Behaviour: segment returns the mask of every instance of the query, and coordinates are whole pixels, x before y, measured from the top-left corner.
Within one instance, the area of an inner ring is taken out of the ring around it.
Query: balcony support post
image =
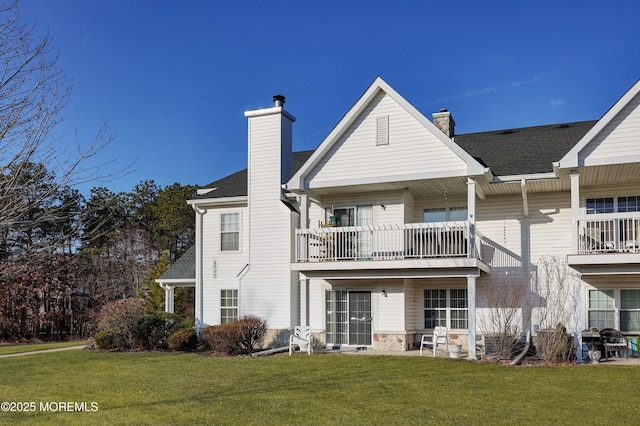
[[[579,186],[579,178],[580,174],[577,170],[573,170],[570,175],[571,193],[571,203],[572,225],[572,253],[579,253],[578,240],[578,230],[579,208],[580,191]]]
[[[467,286],[468,308],[468,358],[472,360],[477,360],[476,339],[476,276],[471,275],[467,277]]]
[[[308,296],[308,279],[303,273],[299,273],[299,279],[300,301],[300,325],[305,326],[309,325],[308,320],[308,305],[309,301]]]
[[[476,253],[475,229],[476,215],[476,183],[474,179],[468,178],[467,185],[467,207],[468,211],[469,233],[467,253],[467,257],[480,257],[480,253]]]

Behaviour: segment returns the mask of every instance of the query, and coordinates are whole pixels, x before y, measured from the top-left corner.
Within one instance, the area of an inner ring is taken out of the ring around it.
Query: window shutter
[[[389,117],[387,116],[376,117],[376,145],[389,145],[389,131],[388,133]]]

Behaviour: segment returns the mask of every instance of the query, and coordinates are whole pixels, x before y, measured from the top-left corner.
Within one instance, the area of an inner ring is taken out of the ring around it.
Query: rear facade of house
[[[475,358],[476,344],[484,334],[553,328],[561,324],[573,333],[588,328],[615,328],[630,334],[640,332],[640,83],[636,83],[599,120],[457,135],[452,114],[444,109],[428,119],[382,79],[377,78],[314,151],[292,153],[292,136],[296,118],[284,107],[284,96],[275,96],[273,108],[248,112],[248,168],[207,185],[190,202],[196,213],[195,269],[185,276],[169,273],[158,280],[167,291],[168,306],[174,286],[195,285],[197,321],[207,325],[224,324],[244,315],[257,315],[267,320],[269,347],[285,344],[292,326],[310,325],[316,345],[332,347],[363,347],[384,351],[414,350],[422,335],[437,326],[447,326],[450,341],[461,344]]]

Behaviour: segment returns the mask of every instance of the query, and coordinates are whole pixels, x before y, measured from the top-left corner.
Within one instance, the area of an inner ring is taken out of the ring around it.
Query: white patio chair
[[[420,346],[420,356],[422,356],[423,348],[426,346],[431,346],[433,349],[433,357],[437,356],[436,355],[436,351],[438,344],[442,344],[446,347],[448,343],[447,335],[447,331],[446,327],[435,327],[432,335],[427,335],[429,334],[422,335]]]
[[[289,348],[289,355],[291,356],[295,351],[298,346],[302,351],[303,347],[310,356],[312,352],[312,342],[310,328],[309,326],[296,326],[293,332],[290,337]]]

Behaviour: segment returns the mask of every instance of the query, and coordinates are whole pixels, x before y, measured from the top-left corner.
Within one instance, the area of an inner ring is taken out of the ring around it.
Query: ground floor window
[[[468,304],[467,289],[424,289],[424,329],[432,329],[439,325],[451,329],[468,329]]]
[[[220,324],[230,324],[234,322],[238,317],[238,289],[223,289],[221,291],[220,304],[221,308],[220,315]]]
[[[630,289],[628,290],[620,290],[620,330],[624,332],[635,331],[640,331],[640,289]]]
[[[614,290],[589,290],[588,303],[588,324],[589,328],[595,327],[596,329],[601,330],[607,328],[615,328]]]

